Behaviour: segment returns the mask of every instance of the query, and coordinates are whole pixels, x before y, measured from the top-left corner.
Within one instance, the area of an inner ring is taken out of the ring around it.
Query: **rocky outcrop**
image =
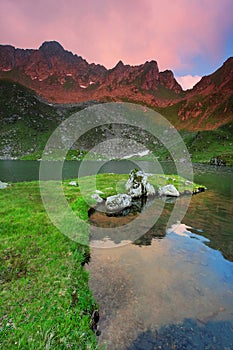
[[[155,195],[155,190],[153,186],[147,181],[147,175],[143,172],[136,169],[135,169],[130,172],[129,178],[125,186],[128,193],[132,198],[138,198],[144,196],[150,196]]]
[[[103,66],[98,64],[89,64],[85,59],[66,50],[56,41],[44,42],[38,50],[26,49],[17,49],[9,45],[0,45],[0,78],[16,81],[33,90],[50,102],[73,103],[88,101],[124,101],[135,102],[152,106],[168,119],[172,117],[172,122],[178,129],[205,130],[215,129],[233,120],[232,98],[233,58],[229,58],[217,71],[210,75],[202,78],[193,89],[184,92],[174,77],[172,71],[166,70],[161,73],[155,60],[136,66],[126,65],[120,60],[113,69],[107,69]]]
[[[32,50],[16,49],[12,46],[8,45],[0,45],[0,77],[7,77],[33,89],[48,100],[59,102],[79,102],[89,100],[96,100],[128,98],[139,102],[146,101],[151,104],[155,103],[159,105],[169,104],[167,98],[163,96],[159,90],[160,86],[164,88],[168,93],[171,92],[174,96],[179,95],[182,90],[180,86],[176,81],[171,71],[159,72],[157,62],[153,60],[137,66],[126,65],[121,61],[112,69],[107,70],[105,67],[97,64],[90,64],[80,56],[75,55],[65,50],[57,41],[52,41],[43,43],[38,50]]]
[[[112,196],[108,197],[105,203],[105,206],[108,212],[118,212],[130,207],[133,205],[135,206],[135,199],[143,198],[155,195],[155,191],[153,186],[147,182],[147,175],[143,172],[135,169],[130,172],[128,181],[125,186],[126,190],[127,190],[128,194],[119,194]]]
[[[165,70],[164,72],[160,72],[159,75],[159,80],[160,84],[169,90],[174,92],[178,94],[179,94],[182,92],[182,88],[181,87],[177,82],[172,71],[170,70]]]

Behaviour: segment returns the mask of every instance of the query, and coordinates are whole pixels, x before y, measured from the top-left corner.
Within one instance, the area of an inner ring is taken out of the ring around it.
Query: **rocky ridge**
[[[0,77],[7,77],[20,83],[34,90],[40,95],[50,101],[62,102],[80,102],[88,100],[103,100],[123,98],[133,99],[136,101],[142,101],[157,105],[164,105],[169,104],[169,100],[165,95],[177,98],[182,93],[182,89],[175,79],[173,73],[168,70],[160,73],[156,61],[146,62],[138,66],[125,65],[120,60],[113,69],[108,70],[103,66],[95,63],[90,64],[80,56],[74,55],[66,50],[56,41],[43,43],[38,50],[26,49],[16,49],[12,46],[8,45],[0,45]]]
[[[18,49],[8,45],[0,45],[0,79],[9,79],[35,91],[38,95],[51,103],[80,103],[94,100],[99,102],[118,101],[139,103],[144,104],[157,110],[171,121],[173,125],[179,129],[200,130],[210,130],[215,129],[222,125],[233,121],[233,58],[231,57],[214,73],[204,77],[190,90],[184,92],[175,79],[172,71],[166,70],[161,73],[155,60],[136,66],[125,65],[121,60],[113,69],[107,69],[102,65],[93,63],[89,64],[85,59],[64,49],[57,41],[43,42],[39,49]]]

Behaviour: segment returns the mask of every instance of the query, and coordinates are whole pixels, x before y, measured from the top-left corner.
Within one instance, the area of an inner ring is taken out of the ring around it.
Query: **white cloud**
[[[196,83],[200,81],[201,77],[202,76],[194,75],[196,76],[189,75],[185,75],[187,76],[177,76],[175,77],[178,82],[182,87],[184,90],[191,89]]]

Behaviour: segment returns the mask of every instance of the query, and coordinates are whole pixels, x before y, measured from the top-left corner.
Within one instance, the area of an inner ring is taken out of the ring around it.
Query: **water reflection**
[[[205,184],[209,182],[208,190],[192,197],[188,210],[182,222],[184,224],[190,227],[192,233],[192,237],[199,234],[206,238],[201,241],[217,250],[220,250],[226,259],[233,261],[233,189],[232,185],[233,181],[233,175],[227,175],[226,183],[223,187],[224,177],[207,177],[202,179]],[[174,201],[180,201],[180,206],[182,209],[182,201],[186,201],[184,196],[177,199],[170,198],[163,202],[158,198],[155,199],[154,205],[146,207],[142,210],[145,223],[156,213],[156,210],[161,210],[162,214],[158,218],[156,222],[148,232],[141,236],[139,231],[143,232],[142,226],[136,225],[134,234],[128,237],[122,237],[125,240],[132,241],[137,245],[150,245],[153,238],[163,238],[166,234],[166,229],[168,221],[174,206]],[[103,213],[96,213],[90,218],[93,225],[101,226],[105,228],[119,226],[119,234],[109,237],[113,244],[119,244],[121,240],[121,233],[120,227],[135,219],[136,213],[131,213],[123,218],[113,218],[108,217]],[[91,227],[91,234],[94,240],[100,240],[106,236],[106,230],[103,230],[102,238],[96,236],[94,227]],[[209,184],[213,181],[212,185]]]
[[[205,239],[202,235],[193,233],[186,225],[181,224],[172,228],[163,239],[153,238],[149,247],[144,245],[137,246],[132,244],[116,249],[93,249],[91,262],[88,268],[91,272],[91,278],[90,285],[99,304],[101,316],[100,327],[101,332],[100,342],[108,344],[107,350],[120,350],[131,349],[132,344],[137,348],[142,340],[140,336],[149,330],[157,332],[165,325],[182,323],[186,317],[204,325],[211,321],[218,322],[233,321],[233,263],[225,260],[220,252],[212,249],[204,244]],[[147,349],[145,341],[143,349]]]
[[[233,212],[233,173],[217,169],[218,173],[210,168],[207,173],[199,172],[195,179],[209,188],[206,192],[193,196],[188,210],[181,223],[176,223],[166,231],[167,222],[174,204],[166,202],[161,215],[152,229],[133,243],[117,249],[92,249],[92,259],[88,268],[91,272],[90,286],[99,305],[101,314],[100,329],[102,333],[100,337],[100,344],[108,344],[106,349],[115,350],[158,349],[211,349],[220,350],[233,348],[233,228],[232,222]]]
[[[229,350],[233,349],[233,326],[232,322],[222,321],[215,322],[209,321],[206,323],[190,319],[185,319],[182,323],[163,326],[158,330],[153,329],[140,333],[131,345],[126,350],[136,350],[141,349],[152,350],[157,349],[170,350],[174,349],[179,350],[199,350],[204,349],[225,350]]]

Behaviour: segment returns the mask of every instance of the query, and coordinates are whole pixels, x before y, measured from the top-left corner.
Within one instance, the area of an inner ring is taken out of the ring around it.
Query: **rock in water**
[[[155,191],[153,186],[147,182],[147,175],[143,172],[136,169],[135,169],[130,172],[130,176],[125,186],[128,193],[132,198],[135,198],[143,196],[155,195]]]
[[[115,212],[119,211],[123,209],[131,206],[132,200],[131,196],[130,196],[126,194],[116,194],[118,195],[111,196],[107,198],[105,205],[107,210],[110,211]]]
[[[4,189],[8,187],[8,183],[2,182],[0,180],[0,189]]]
[[[158,190],[159,196],[166,196],[179,197],[180,195],[180,194],[177,189],[176,189],[174,185],[170,184],[159,188]]]
[[[151,184],[147,182],[146,187],[146,192],[147,196],[154,196],[155,194],[155,190],[153,186],[152,184],[151,186]]]

